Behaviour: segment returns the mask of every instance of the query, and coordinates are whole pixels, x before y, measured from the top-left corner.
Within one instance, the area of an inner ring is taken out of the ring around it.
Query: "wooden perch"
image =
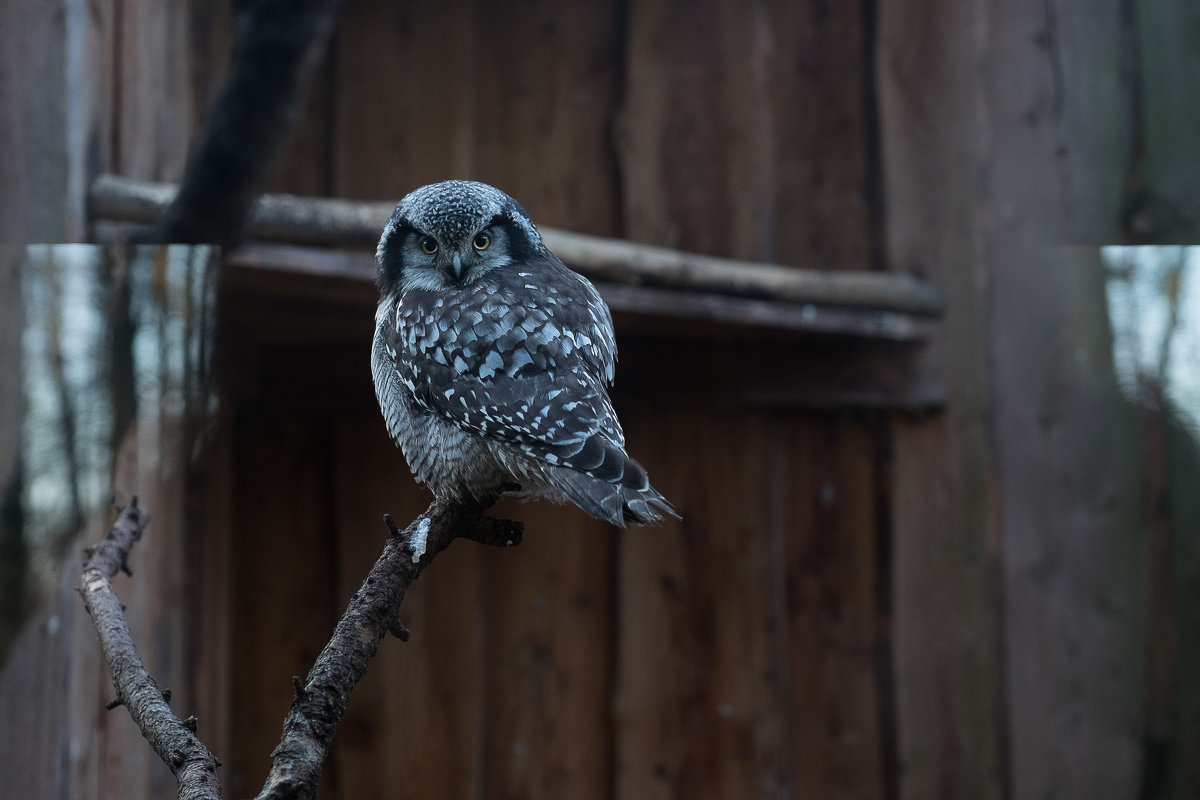
[[[97,630],[102,651],[116,690],[116,700],[109,706],[124,705],[147,741],[177,778],[180,800],[214,800],[221,797],[216,773],[217,761],[194,733],[195,721],[181,721],[169,708],[163,694],[148,673],[137,651],[111,580],[118,570],[128,571],[126,564],[132,546],[141,536],[148,521],[147,511],[134,500],[121,509],[119,517],[101,542],[89,551],[78,589]]]
[[[258,800],[304,800],[315,797],[323,764],[354,689],[387,632],[407,640],[407,630],[397,618],[406,590],[428,564],[458,536],[489,545],[509,546],[521,543],[521,523],[482,517],[485,505],[436,500],[401,533],[387,515],[384,520],[391,534],[381,555],[346,610],[304,682],[294,677],[295,694],[292,706],[284,721],[282,739],[271,755],[274,763]],[[109,708],[124,705],[148,742],[177,777],[180,800],[217,800],[220,796],[216,759],[195,735],[195,719],[181,720],[173,713],[139,657],[110,578],[119,570],[125,570],[131,548],[143,532],[149,516],[135,499],[122,512],[101,543],[90,550],[78,588],[91,615],[118,695]]]
[[[545,228],[541,230],[548,247],[569,265],[592,279],[626,284],[647,285],[806,304],[889,311],[922,316],[934,316],[942,312],[942,298],[936,288],[908,274],[854,270],[818,270],[706,256],[614,239]],[[247,230],[256,239],[303,244],[374,248],[394,204],[284,195],[262,195],[254,204]],[[89,193],[89,210],[93,219],[152,224],[170,203],[178,188],[171,184],[151,183],[103,174],[95,179]]]

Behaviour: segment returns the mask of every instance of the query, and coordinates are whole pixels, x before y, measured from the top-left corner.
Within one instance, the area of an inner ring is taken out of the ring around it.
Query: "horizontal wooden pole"
[[[627,285],[596,279],[595,286],[614,313],[625,313],[652,317],[802,332],[807,334],[842,336],[898,342],[919,342],[930,338],[934,321],[890,311],[828,307],[700,292]],[[331,289],[319,279],[342,279],[372,283],[375,277],[374,258],[369,254],[289,245],[246,244],[227,258],[228,266],[257,273],[283,272],[315,279],[314,286],[295,281],[279,285],[279,291],[290,291],[302,294],[316,291],[327,297]]]
[[[591,278],[620,284],[647,285],[806,304],[886,311],[923,316],[937,316],[942,310],[942,297],[936,288],[908,274],[854,270],[820,270],[706,256],[616,239],[546,228],[541,230],[546,245],[568,265]],[[256,203],[248,230],[251,236],[261,240],[325,246],[374,247],[394,203],[264,194]],[[114,175],[99,175],[88,192],[91,218],[136,223],[153,223],[172,200],[176,185],[138,181]]]

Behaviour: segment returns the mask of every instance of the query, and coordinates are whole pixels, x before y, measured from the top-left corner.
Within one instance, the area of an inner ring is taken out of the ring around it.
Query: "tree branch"
[[[393,632],[402,640],[408,633],[396,616],[408,588],[429,562],[457,536],[502,547],[521,543],[521,523],[481,517],[486,505],[437,500],[401,533],[387,515],[384,520],[391,533],[384,550],[340,620],[332,638],[318,658],[302,686],[297,679],[293,704],[284,722],[282,741],[272,754],[273,766],[257,800],[307,799],[315,797],[322,766],[353,689],[365,673],[369,659],[374,656],[385,633]]]
[[[304,683],[294,676],[294,702],[284,722],[282,739],[272,754],[273,766],[258,799],[301,800],[315,797],[323,764],[352,692],[387,632],[407,641],[409,631],[397,618],[406,590],[438,553],[459,537],[502,547],[521,543],[522,523],[482,517],[487,504],[437,500],[402,532],[397,529],[389,514],[384,517],[390,534],[383,552],[355,595]],[[217,760],[195,735],[196,717],[180,720],[168,707],[169,692],[160,691],[140,659],[110,579],[119,571],[128,572],[127,561],[132,547],[148,524],[148,512],[133,499],[99,544],[89,549],[78,589],[95,624],[117,696],[108,709],[124,705],[148,742],[177,777],[180,800],[220,800],[220,789],[216,774]]]
[[[89,549],[78,589],[97,629],[101,647],[117,693],[117,699],[109,706],[124,705],[148,742],[177,778],[180,800],[220,800],[220,789],[216,774],[217,760],[196,736],[194,717],[182,722],[169,708],[162,692],[149,675],[137,652],[119,600],[110,581],[118,570],[128,572],[127,561],[132,546],[141,536],[148,521],[148,512],[134,500],[120,511],[119,518],[99,544]]]
[[[158,222],[152,240],[164,242],[213,243],[234,247],[240,241],[250,208],[274,166],[280,148],[300,114],[311,77],[328,42],[343,0],[245,0],[235,4],[232,49],[225,81],[202,131],[197,135],[178,194]]]

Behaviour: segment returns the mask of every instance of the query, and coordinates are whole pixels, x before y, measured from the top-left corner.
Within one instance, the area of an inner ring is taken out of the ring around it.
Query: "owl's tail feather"
[[[623,503],[622,515],[626,524],[631,523],[643,525],[661,522],[665,514],[681,519],[680,515],[665,497],[652,487],[648,487],[644,490],[634,493],[623,487],[621,491]]]
[[[619,527],[635,524],[643,525],[661,522],[665,513],[680,519],[678,514],[665,497],[650,485],[644,469],[635,461],[622,453],[624,463],[621,469],[610,478],[607,474],[603,477],[567,467],[553,469],[552,481],[568,498],[586,512],[598,518],[606,520]]]

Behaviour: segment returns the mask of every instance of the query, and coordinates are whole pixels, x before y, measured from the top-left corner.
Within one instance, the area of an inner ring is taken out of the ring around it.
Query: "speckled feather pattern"
[[[620,525],[657,521],[674,510],[650,484],[644,469],[624,452],[624,436],[605,388],[613,380],[616,351],[610,313],[593,286],[547,251],[526,211],[504,193],[483,183],[450,181],[417,189],[400,202],[384,230],[377,253],[382,292],[371,359],[377,394],[389,432],[403,450],[415,477],[439,496],[489,498],[515,487],[520,495],[573,501],[587,512]],[[498,242],[494,250],[477,253],[463,276],[439,269],[437,257],[424,255],[405,243],[415,236],[435,236],[441,250],[471,258],[469,243],[483,230]]]

